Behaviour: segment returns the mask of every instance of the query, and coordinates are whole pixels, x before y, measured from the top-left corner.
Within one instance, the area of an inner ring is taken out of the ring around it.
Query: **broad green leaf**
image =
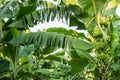
[[[36,10],[36,6],[23,6],[25,7],[21,7],[18,13],[17,18],[18,19],[19,19],[24,16],[27,15]]]
[[[76,37],[66,35],[56,34],[58,33],[55,34],[51,32],[33,32],[35,33],[31,33],[24,35],[22,35],[10,41],[10,43],[17,46],[22,44],[26,45],[27,44],[31,45],[29,44],[34,44],[33,40],[34,42],[35,40],[38,44],[38,46],[49,46],[54,47],[69,48],[73,48],[71,47],[75,48],[85,50],[91,49],[93,47],[91,43],[87,41],[85,41],[81,39],[76,38]],[[35,38],[35,36],[38,36],[38,38]],[[40,35],[35,35],[35,34],[39,34]]]
[[[86,65],[88,64],[88,60],[84,58],[75,58],[71,59],[68,63],[70,66],[71,64],[72,69],[70,73],[71,75],[75,75],[74,74],[79,72],[83,70]]]
[[[42,9],[36,10],[36,6],[35,5],[31,5],[23,6],[19,7],[19,4],[18,6],[20,9],[21,10],[17,9],[20,11],[12,11],[12,13],[15,13],[13,17],[12,19],[11,17],[12,22],[8,23],[10,22],[7,22],[7,27],[13,27],[25,29],[29,27],[29,26],[33,26],[32,27],[38,23],[39,22],[45,22],[43,21],[47,22],[52,21],[55,19],[56,19],[56,16],[59,20],[61,18],[63,21],[64,22],[68,24],[69,23],[68,20],[71,14],[75,14],[76,15],[81,13],[81,8],[79,6],[75,5],[71,5],[67,6],[67,5],[58,6],[50,7],[46,7]],[[83,23],[77,20],[76,24],[73,26],[77,26],[81,25],[80,26],[79,28],[83,28],[85,26],[82,24]],[[17,25],[18,24],[20,25]]]
[[[86,60],[88,60],[91,64],[95,64],[95,59],[91,56],[89,52],[77,49],[75,49],[75,51],[78,56],[82,58],[86,58]]]
[[[98,0],[100,1],[96,0],[78,0],[78,1],[80,5],[83,9],[83,10],[91,15],[95,15],[93,14],[100,12],[103,8],[106,1],[107,0]]]
[[[23,22],[21,18],[20,20],[14,22],[7,26],[8,27],[12,27],[19,28],[23,28],[24,24],[23,26]]]
[[[86,50],[90,49],[94,48],[93,47],[92,43],[85,41],[81,39],[76,39],[78,38],[74,39],[73,44],[73,48],[78,49]]]
[[[71,58],[70,62],[69,60],[68,63],[68,64],[72,66],[72,70],[71,73],[72,75],[76,73],[80,72],[90,63],[91,64],[95,64],[95,62],[94,58],[92,58],[88,52],[82,50],[76,49],[74,50],[72,50],[69,54],[69,55]]]

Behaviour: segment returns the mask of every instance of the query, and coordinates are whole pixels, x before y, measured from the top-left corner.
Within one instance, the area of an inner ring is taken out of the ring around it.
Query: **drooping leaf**
[[[10,19],[7,20],[10,20],[11,18],[11,21],[12,22],[7,22],[5,26],[6,27],[14,27],[22,29],[25,29],[29,27],[29,26],[33,26],[32,27],[38,23],[41,22],[47,22],[52,21],[57,18],[58,18],[58,20],[61,18],[63,22],[69,25],[69,18],[71,14],[75,14],[76,15],[81,13],[81,8],[79,6],[75,5],[66,5],[54,6],[56,5],[52,6],[45,6],[44,4],[45,4],[47,4],[46,1],[41,1],[39,2],[44,2],[44,3],[43,5],[43,3],[39,6],[43,6],[44,7],[39,9],[39,10],[37,9],[36,11],[37,4],[36,6],[34,5],[29,5],[23,2],[23,3],[17,5],[19,6],[15,7],[15,10],[11,10],[8,12],[11,12],[12,17],[10,17]],[[80,28],[83,28],[84,25],[83,24],[82,26],[80,21],[77,21],[75,25],[75,26],[79,26],[80,24]],[[24,4],[26,6],[20,6]],[[13,2],[16,4],[17,4],[17,2]],[[16,10],[17,7],[20,8]],[[20,25],[17,25],[18,24]]]
[[[29,33],[24,35],[18,36],[20,37],[14,38],[14,39],[10,41],[10,44],[17,46],[21,45],[25,45],[28,44],[26,45],[34,44],[36,42],[38,46],[41,46],[48,47],[46,46],[55,47],[68,48],[66,47],[71,48],[76,48],[80,49],[85,50],[91,49],[93,47],[91,43],[83,40],[81,39],[76,38],[76,37],[65,35],[52,32],[32,32],[34,33]]]

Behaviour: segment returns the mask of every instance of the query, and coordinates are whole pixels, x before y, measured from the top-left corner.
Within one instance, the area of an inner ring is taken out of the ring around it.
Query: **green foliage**
[[[118,3],[120,2],[116,0],[99,0],[101,1],[93,0],[64,0],[56,5],[50,2],[43,0],[27,0],[23,1],[11,0],[0,1],[0,58],[0,79],[3,80],[119,80],[120,70],[120,60],[119,62],[120,54],[120,31],[119,27],[120,25],[119,18],[115,12]],[[56,16],[58,20],[62,19],[63,23],[65,23],[71,26],[75,26],[78,30],[87,30],[87,36],[83,33],[78,32],[74,30],[68,30],[64,28],[60,28],[52,27],[54,28],[49,28],[44,32],[40,31],[36,32],[31,32],[27,31],[29,27],[33,27],[40,22],[42,23],[52,21],[56,19]],[[56,51],[60,49],[60,51]]]
[[[0,66],[1,64],[0,68],[0,72],[2,75],[2,73],[7,71],[8,69],[9,71],[9,61],[5,59],[4,60],[1,56],[0,58]]]
[[[25,34],[20,36],[20,37],[15,38],[9,42],[11,44],[16,46],[23,45],[27,45],[34,44],[34,45],[47,47],[48,46],[53,47],[68,48],[75,48],[85,50],[91,49],[92,48],[92,44],[88,42],[81,39],[79,39],[75,37],[70,36],[61,34],[57,34],[57,33],[55,34],[51,32],[32,32],[34,33],[29,33],[25,35]],[[79,46],[80,45],[82,46]]]
[[[79,4],[82,6],[83,10],[84,10],[91,15],[93,15],[97,13],[101,12],[104,7],[106,0],[99,0],[101,1],[93,0],[89,1],[91,0],[78,0]]]

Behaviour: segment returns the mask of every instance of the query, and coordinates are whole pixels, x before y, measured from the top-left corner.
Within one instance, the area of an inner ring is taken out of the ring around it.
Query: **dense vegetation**
[[[0,80],[119,80],[120,78],[120,59],[119,61],[120,55],[120,30],[119,25],[120,27],[120,17],[116,15],[115,11],[120,2],[119,0],[56,0],[56,4],[51,3],[53,2],[48,2],[48,0],[0,0]],[[59,28],[55,27],[53,28],[49,28],[45,31],[31,32],[29,30],[30,27],[33,27],[39,23],[43,23],[56,20],[54,19],[61,20],[66,24],[70,26],[75,26],[77,30],[83,30],[87,31],[87,34],[82,33],[75,30],[68,30],[64,28]],[[62,50],[56,52],[60,47]]]

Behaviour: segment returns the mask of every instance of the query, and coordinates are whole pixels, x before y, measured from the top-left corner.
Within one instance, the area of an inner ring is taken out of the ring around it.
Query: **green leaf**
[[[34,11],[36,10],[36,6],[23,6],[25,7],[22,6],[19,11],[17,17],[17,19],[21,19],[20,18],[25,16],[25,15],[29,14]]]
[[[86,50],[91,49],[93,47],[91,43],[87,41],[85,41],[81,39],[79,39],[75,37],[66,35],[59,34],[55,33],[57,34],[50,32],[35,32],[31,33],[19,36],[20,37],[15,38],[9,42],[11,44],[16,46],[24,44],[22,45],[30,44],[28,45],[33,44],[34,44],[34,42],[35,40],[39,47],[40,46],[46,46],[44,47],[48,46],[55,47],[68,48],[72,48],[72,47],[74,48]]]
[[[86,65],[88,64],[88,60],[84,58],[75,58],[71,59],[68,63],[70,66],[71,64],[72,69],[70,73],[71,75],[75,75],[74,74],[79,72],[83,70]]]
[[[22,64],[28,62],[29,62],[29,57],[26,55],[22,56],[20,59],[20,63]]]
[[[73,44],[73,48],[78,49],[86,50],[90,49],[94,48],[93,47],[92,43],[91,43],[87,41],[81,40],[83,39],[76,39],[78,38],[74,39]]]
[[[115,11],[116,13],[116,7],[114,8],[112,8],[105,11],[104,15],[110,17],[112,15],[116,15]]]
[[[71,58],[70,62],[69,60],[68,63],[72,68],[71,67],[72,71],[71,70],[70,74],[73,75],[79,72],[83,71],[83,69],[90,63],[91,65],[94,61],[94,59],[92,59],[92,58],[88,52],[76,49],[74,50],[70,50],[69,54],[68,54]]]
[[[37,70],[37,72],[41,72],[43,74],[52,75],[53,73],[53,75],[57,72],[53,69],[39,69],[41,70]]]
[[[90,63],[95,64],[95,60],[89,53],[89,52],[83,50],[75,49],[76,54],[80,57],[83,58],[87,59]]]
[[[78,37],[78,33],[74,30],[68,30],[65,28],[59,27],[61,28],[53,27],[51,28],[49,28],[45,31],[48,32],[56,32],[62,34],[74,36]]]
[[[5,15],[8,10],[9,12],[9,9],[8,8],[13,4],[14,0],[10,0],[3,8],[0,13],[1,14],[1,18],[5,19],[3,18],[9,15],[9,14],[5,16],[3,15]]]
[[[98,12],[100,12],[103,8],[106,1],[107,0],[98,0],[100,1],[96,0],[78,0],[79,3],[83,10],[91,15],[94,15],[95,11]],[[96,6],[93,6],[94,5]]]
[[[120,30],[119,28],[120,24],[120,20],[119,19],[114,21],[113,22],[112,24],[115,29],[116,30]]]
[[[68,6],[70,9],[74,14],[74,15],[78,15],[82,13],[82,10],[80,6],[76,5],[69,4],[71,5]]]
[[[10,65],[9,61],[1,57],[0,58],[0,74],[9,70],[9,63]]]
[[[71,16],[70,19],[70,26],[77,26],[77,29],[81,30],[85,30],[85,24],[80,21],[76,16]]]
[[[35,49],[35,46],[34,45],[31,45],[27,46],[20,46],[19,50],[19,54],[20,58],[22,56],[30,55]]]
[[[114,51],[115,51],[115,50],[119,43],[119,38],[118,34],[112,34],[112,38],[111,45],[111,50]]]
[[[11,62],[12,61],[14,64],[15,62],[15,60],[18,59],[17,47],[14,46],[9,44],[5,44],[8,46],[4,47],[4,50],[2,51],[3,55],[9,58]]]
[[[39,15],[37,11],[34,11],[32,14],[34,20],[40,21]]]
[[[6,27],[14,27],[19,28],[23,28],[24,24],[23,26],[23,22],[21,18],[20,20],[17,21],[17,20],[14,22],[13,22],[9,25]]]
[[[11,28],[8,32],[7,30],[7,33],[3,35],[5,36],[2,38],[2,42],[7,42],[14,38],[15,37],[19,36],[21,32],[19,31],[15,28]]]
[[[115,64],[115,63],[111,65],[111,68],[115,71],[116,71],[120,70],[120,64]]]
[[[50,56],[45,57],[45,59],[57,61],[61,62],[61,57],[53,55],[48,55]]]
[[[34,26],[35,25],[34,20],[35,19],[33,19],[31,14],[29,14],[25,16],[26,19],[29,26]]]

